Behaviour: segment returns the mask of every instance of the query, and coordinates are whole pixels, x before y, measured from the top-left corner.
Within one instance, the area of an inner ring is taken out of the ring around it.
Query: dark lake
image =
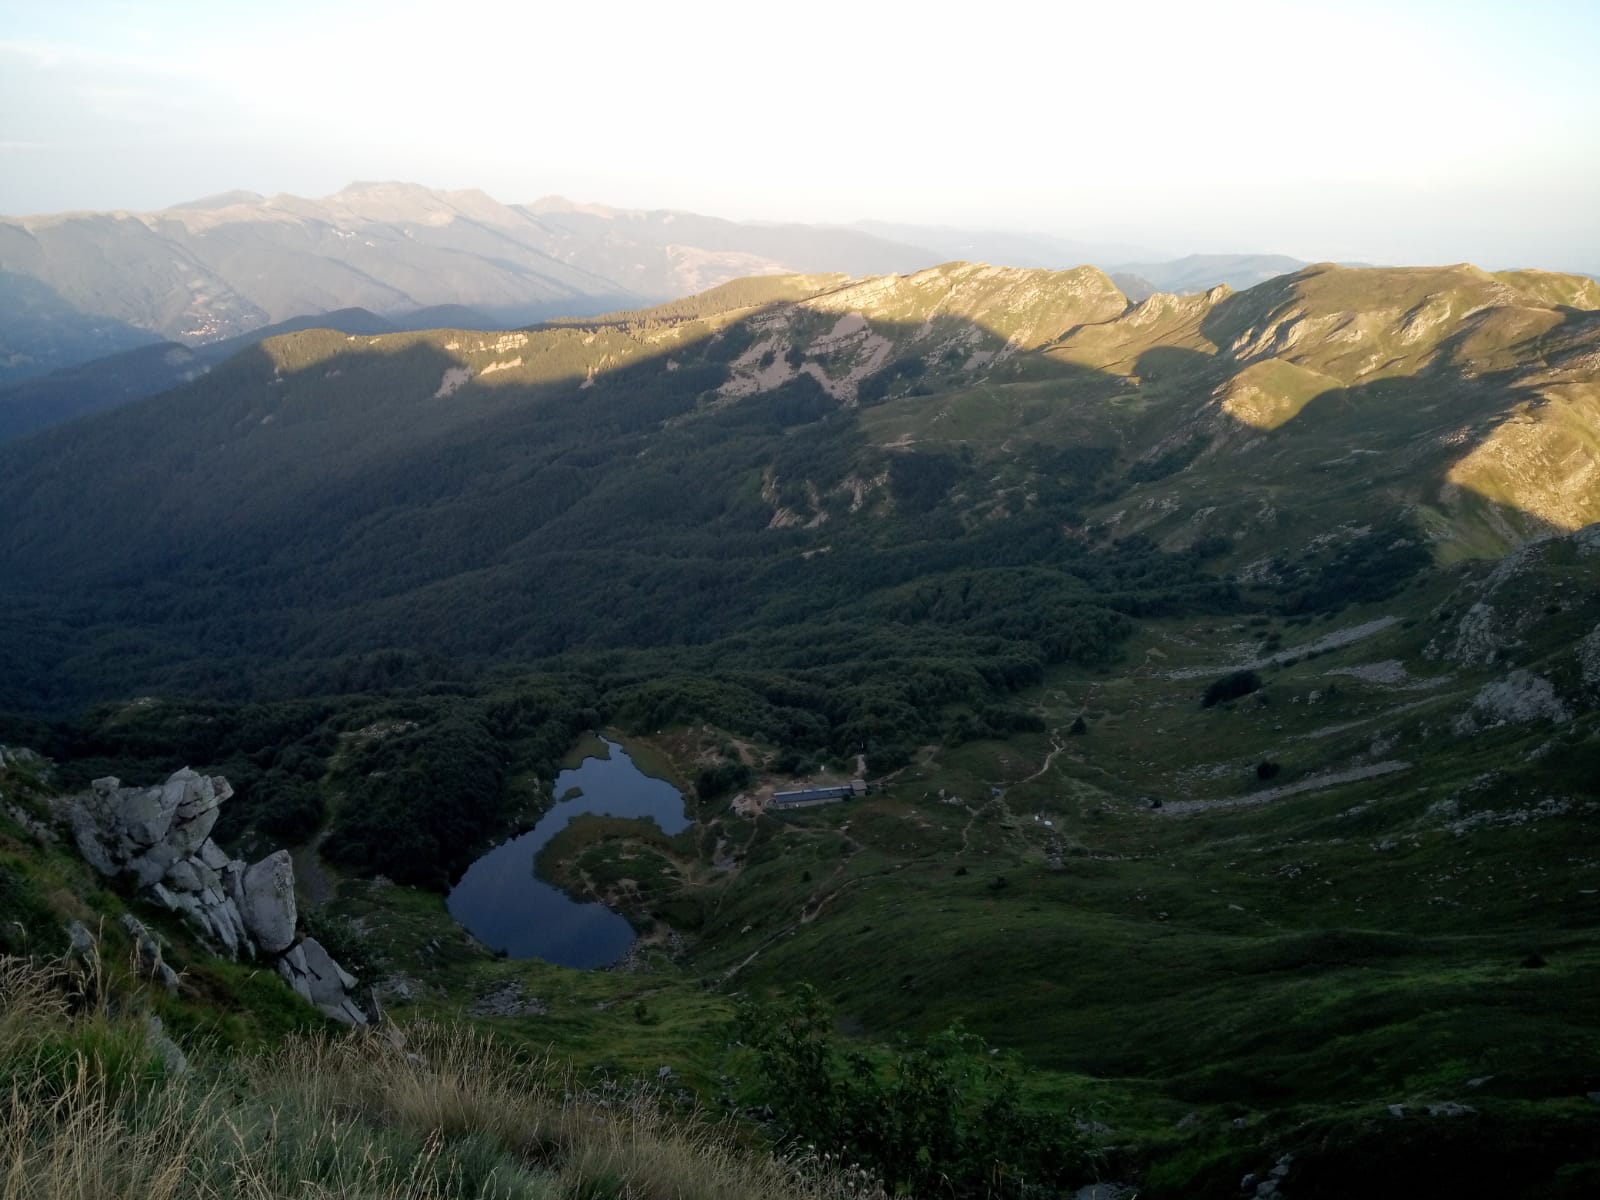
[[[535,875],[535,858],[546,843],[578,815],[591,814],[622,818],[651,819],[669,836],[690,825],[681,794],[669,783],[643,774],[619,744],[604,738],[609,758],[585,757],[578,767],[561,772],[553,787],[557,801],[532,830],[495,847],[471,865],[447,896],[448,911],[481,942],[514,958],[537,958],[569,967],[589,969],[611,965],[627,952],[635,936],[627,920],[598,902],[579,903]],[[575,786],[582,794],[566,801],[560,798]]]

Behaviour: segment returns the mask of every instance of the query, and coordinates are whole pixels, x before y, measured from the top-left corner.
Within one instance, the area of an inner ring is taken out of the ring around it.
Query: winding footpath
[[[1156,815],[1169,816],[1184,816],[1205,811],[1259,806],[1291,795],[1320,790],[1348,783],[1386,775],[1409,769],[1411,764],[1398,760],[1389,760],[1355,768],[1313,776],[1299,781],[1238,796],[1207,800],[1170,801],[1152,812]]]

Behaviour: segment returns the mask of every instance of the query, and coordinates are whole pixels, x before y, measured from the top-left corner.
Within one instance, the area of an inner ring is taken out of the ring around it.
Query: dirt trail
[[[767,949],[777,942],[815,920],[828,905],[847,890],[861,882],[861,877],[845,879],[836,886],[832,886],[846,870],[851,859],[863,849],[861,843],[840,830],[850,848],[850,854],[841,861],[827,879],[817,886],[802,905],[797,919],[781,928],[764,940],[745,957],[724,971],[723,980],[731,979],[753,962]]]
[[[967,804],[965,808],[970,817],[961,831],[961,847],[958,854],[964,855],[970,852],[970,833],[978,815],[978,810]]]
[[[1355,626],[1333,631],[1314,640],[1286,648],[1271,655],[1229,665],[1181,668],[1167,673],[1166,678],[1173,680],[1183,680],[1223,674],[1239,670],[1253,670],[1291,658],[1298,658],[1314,652],[1320,652],[1345,646],[1372,636],[1398,623],[1401,618],[1394,616],[1385,616]]]
[[[821,913],[823,909],[846,890],[855,884],[861,882],[858,879],[847,880],[832,891],[827,893],[820,898],[808,902],[808,906],[803,909],[798,924],[803,926],[812,923]]]
[[[1041,768],[1033,774],[1019,781],[1015,786],[1025,784],[1043,776],[1051,769],[1056,758],[1065,751],[1066,745],[1059,735],[1059,730],[1051,733],[1051,741],[1052,749],[1047,755]]]
[[[1323,726],[1306,733],[1292,735],[1291,740],[1315,740],[1332,736],[1353,729],[1382,722],[1411,711],[1437,703],[1441,697],[1431,696],[1424,699],[1407,703],[1367,716],[1350,721]]]
[[[1154,813],[1166,816],[1183,816],[1204,811],[1258,806],[1291,795],[1320,790],[1339,785],[1389,774],[1408,769],[1412,765],[1396,759],[1315,776],[1292,783],[1239,796],[1208,800],[1171,801]]]

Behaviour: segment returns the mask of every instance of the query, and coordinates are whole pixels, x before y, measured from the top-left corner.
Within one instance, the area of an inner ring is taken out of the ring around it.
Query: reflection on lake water
[[[552,788],[557,802],[530,831],[497,846],[472,864],[446,897],[451,914],[481,942],[514,958],[537,958],[565,966],[588,969],[610,965],[625,955],[635,936],[627,920],[598,902],[578,902],[534,875],[537,853],[576,816],[590,814],[622,818],[651,819],[670,836],[690,825],[681,794],[667,782],[644,775],[620,745],[605,738],[609,758],[586,757],[578,767],[561,772]],[[559,799],[575,787],[583,793],[571,799]]]

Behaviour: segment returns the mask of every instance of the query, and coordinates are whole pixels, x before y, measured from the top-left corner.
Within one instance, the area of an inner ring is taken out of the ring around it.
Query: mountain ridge
[[[247,347],[272,336],[298,329],[325,328],[352,334],[373,334],[397,329],[397,325],[362,308],[350,308],[292,319],[230,338],[193,347],[176,342],[160,342],[57,370],[47,375],[0,388],[0,443],[92,413],[166,391],[189,381]],[[494,327],[485,317],[485,327]]]
[[[1586,465],[1600,427],[1600,391],[1589,363],[1600,340],[1600,314],[1542,301],[1594,300],[1600,289],[1557,276],[1500,278],[1478,270],[1313,268],[1245,291],[1128,301],[1098,268],[1053,272],[948,263],[907,277],[763,277],[725,285],[699,300],[503,333],[435,331],[357,336],[312,330],[275,337],[181,388],[0,450],[0,499],[16,519],[0,537],[0,563],[14,590],[74,588],[80,605],[100,587],[134,587],[151,563],[174,562],[269,586],[305,552],[320,563],[327,600],[345,606],[355,644],[376,649],[385,625],[417,619],[453,594],[511,595],[540,561],[567,553],[573,539],[645,536],[605,532],[607,505],[659,519],[696,510],[761,563],[804,562],[839,538],[871,544],[928,503],[952,537],[998,536],[1055,519],[1055,534],[1101,546],[1137,535],[1178,556],[1204,546],[1215,563],[1263,586],[1315,588],[1327,564],[1280,561],[1286,540],[1403,562],[1498,555],[1526,540],[1600,519]],[[528,625],[499,644],[537,655],[561,651],[565,634]],[[465,654],[496,644],[492,635],[439,632],[437,644]],[[187,504],[193,488],[232,516],[222,524]],[[404,581],[372,582],[398,569],[389,549],[410,538]],[[673,497],[639,511],[635,487]],[[728,629],[708,606],[693,623]],[[154,472],[173,487],[137,484]],[[655,463],[633,480],[623,467]]]
[[[1263,255],[1148,264],[1148,274],[1109,263],[1129,247],[1101,246],[1038,234],[989,233],[867,222],[840,226],[768,221],[733,221],[672,209],[623,209],[547,196],[528,203],[504,204],[479,189],[438,190],[402,181],[357,181],[321,199],[235,190],[150,211],[88,211],[0,217],[0,266],[17,298],[0,319],[0,383],[18,381],[156,340],[202,345],[310,313],[360,306],[415,327],[408,314],[454,304],[471,308],[504,326],[672,299],[750,274],[839,272],[859,276],[913,271],[958,258],[1057,269],[1097,260],[1140,292],[1255,282],[1267,272]]]
[[[751,230],[712,218],[694,218],[693,233],[671,214],[647,214],[632,224],[633,236],[620,242],[615,221],[604,238],[591,237],[593,218],[574,212],[544,216],[494,200],[479,190],[443,191],[405,183],[357,183],[321,200],[234,192],[152,212],[68,213],[0,219],[0,263],[57,306],[56,326],[90,326],[112,319],[142,333],[142,340],[217,341],[306,313],[361,306],[390,317],[445,304],[464,304],[510,325],[670,297],[755,271],[806,268],[819,256],[871,269],[906,269],[924,264],[928,254],[854,233],[833,233],[795,226]],[[0,345],[15,341],[18,349],[1,378],[20,379],[94,356],[47,350],[31,327],[0,321]],[[710,238],[714,245],[697,247],[692,237]]]

